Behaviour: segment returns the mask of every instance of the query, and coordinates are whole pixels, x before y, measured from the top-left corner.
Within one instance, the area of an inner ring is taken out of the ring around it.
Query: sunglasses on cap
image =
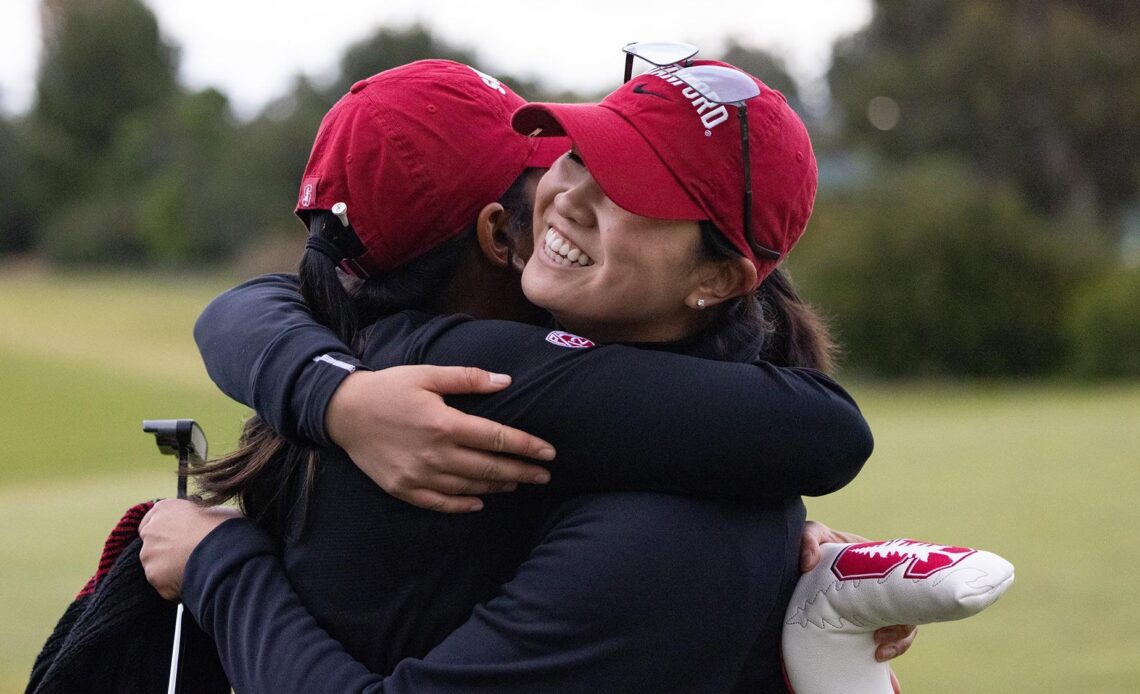
[[[626,54],[623,84],[631,79],[634,59],[638,58],[657,67],[663,67],[677,65],[685,66],[698,53],[699,48],[691,44],[678,42],[632,42],[622,47],[622,51]]]
[[[761,94],[760,86],[746,73],[732,68],[711,65],[691,66],[691,59],[700,49],[687,43],[657,43],[633,42],[621,48],[626,55],[624,83],[631,79],[634,58],[639,58],[657,67],[676,68],[671,74],[682,81],[711,103],[736,106],[741,134],[744,192],[743,226],[745,238],[750,247],[759,257],[769,260],[779,260],[781,254],[756,242],[752,234],[752,182],[748,134],[747,101]]]

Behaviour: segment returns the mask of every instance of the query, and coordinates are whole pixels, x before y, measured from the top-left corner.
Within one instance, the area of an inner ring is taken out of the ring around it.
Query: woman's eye
[[[566,155],[567,158],[581,166],[584,166],[584,162],[575,150],[570,150]]]

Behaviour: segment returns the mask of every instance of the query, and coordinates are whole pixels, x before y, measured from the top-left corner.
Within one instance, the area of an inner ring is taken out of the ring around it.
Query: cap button
[[[350,88],[350,92],[354,94],[357,93],[366,87],[368,83],[367,79],[356,81]]]

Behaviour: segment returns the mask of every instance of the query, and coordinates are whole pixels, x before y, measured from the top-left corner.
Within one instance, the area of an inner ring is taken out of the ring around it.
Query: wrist
[[[350,434],[356,392],[361,388],[365,387],[366,375],[374,372],[358,370],[346,375],[340,382],[332,393],[326,408],[324,418],[324,428],[330,441],[334,444],[343,448],[348,442]]]

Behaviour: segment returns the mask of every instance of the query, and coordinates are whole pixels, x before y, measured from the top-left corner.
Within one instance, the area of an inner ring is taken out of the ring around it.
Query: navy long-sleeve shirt
[[[198,564],[227,581],[187,580],[187,586],[263,586],[257,605],[278,604],[290,616],[294,600],[311,621],[269,630],[245,598],[226,603],[246,606],[223,612],[200,594],[194,603],[214,611],[195,613],[208,622],[236,679],[256,691],[274,691],[271,682],[304,681],[303,660],[287,660],[266,671],[250,652],[278,648],[284,641],[323,644],[316,652],[355,664],[331,691],[357,691],[359,672],[395,672],[384,687],[399,682],[439,685],[409,663],[429,662],[434,644],[466,644],[448,652],[457,692],[488,682],[523,678],[523,688],[547,681],[553,691],[573,690],[553,683],[551,669],[526,665],[527,630],[501,615],[519,612],[500,596],[486,605],[501,610],[490,631],[501,638],[464,639],[472,605],[491,599],[517,568],[553,554],[565,562],[556,540],[586,543],[575,551],[599,566],[620,568],[637,561],[636,551],[670,542],[670,537],[641,537],[608,563],[627,523],[614,523],[615,509],[599,516],[586,506],[586,517],[611,519],[583,525],[595,533],[561,534],[566,527],[550,524],[550,510],[568,504],[547,497],[560,491],[637,489],[766,501],[752,512],[779,514],[763,522],[709,527],[707,541],[675,546],[690,557],[715,548],[701,563],[747,574],[758,584],[748,619],[756,633],[729,630],[742,657],[709,661],[703,680],[685,680],[667,668],[638,669],[615,655],[629,650],[582,643],[578,629],[624,615],[618,605],[607,611],[580,606],[546,625],[553,634],[537,651],[579,661],[591,674],[566,679],[604,688],[621,676],[661,677],[660,691],[727,691],[733,681],[765,682],[772,677],[774,652],[771,602],[791,588],[802,507],[794,496],[829,492],[850,481],[870,452],[870,435],[855,405],[837,385],[812,370],[714,361],[617,345],[575,348],[582,343],[534,326],[407,313],[383,320],[366,334],[359,359],[298,308],[300,300],[290,277],[276,276],[254,281],[217,299],[200,319],[195,331],[211,374],[227,393],[255,407],[276,428],[299,440],[324,441],[323,418],[329,396],[347,373],[338,362],[377,368],[409,363],[462,364],[512,374],[513,386],[494,396],[451,398],[451,404],[548,438],[559,450],[550,491],[492,497],[479,515],[443,516],[407,506],[378,490],[338,449],[325,452],[304,532],[283,547],[284,566],[303,599],[296,597],[276,558],[263,551],[241,568],[211,552],[247,552],[255,545],[203,543]],[[556,597],[577,564],[539,564],[507,586],[536,600]],[[643,617],[664,608],[625,612],[626,636],[669,630]],[[670,515],[698,528],[716,514],[715,503],[690,500],[699,507]],[[490,643],[480,662],[501,660],[495,676],[455,663]],[[709,591],[696,579],[691,592],[677,603],[704,605]],[[718,541],[718,534],[755,533],[755,544]],[[680,500],[659,498],[649,505],[646,515]],[[741,680],[725,679],[724,667],[736,668]],[[699,343],[671,347],[700,353]],[[401,661],[406,656],[430,656],[424,661]]]

